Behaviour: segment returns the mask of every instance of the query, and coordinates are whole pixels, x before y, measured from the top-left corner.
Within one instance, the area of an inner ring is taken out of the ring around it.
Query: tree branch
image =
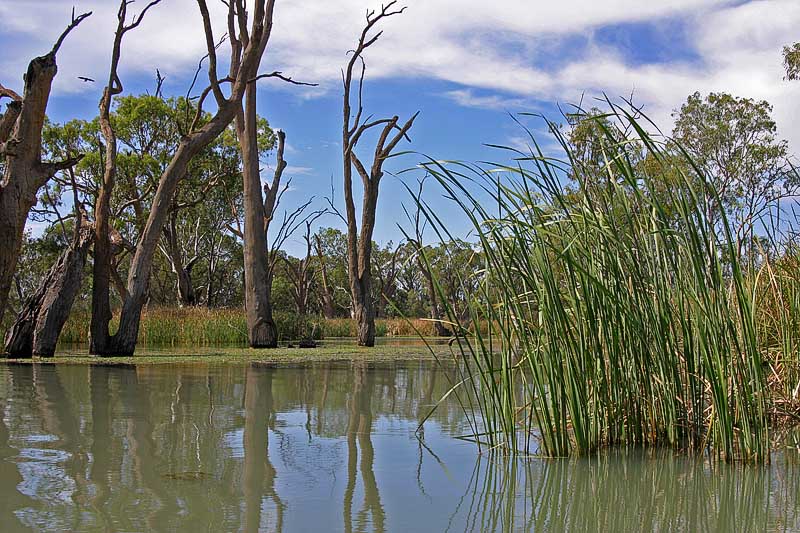
[[[74,29],[84,20],[92,14],[92,12],[86,12],[80,15],[76,19],[75,14],[75,10],[73,6],[72,13],[72,17],[71,22],[58,38],[48,55],[55,56],[60,48],[63,42],[69,33]]]

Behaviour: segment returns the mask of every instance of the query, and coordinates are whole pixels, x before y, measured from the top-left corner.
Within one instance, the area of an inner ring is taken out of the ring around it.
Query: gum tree
[[[31,208],[36,204],[38,191],[56,172],[74,166],[80,159],[80,155],[57,161],[44,161],[42,157],[42,134],[52,83],[57,73],[57,54],[67,35],[92,13],[84,13],[76,17],[73,9],[72,20],[47,54],[34,58],[29,64],[24,79],[24,89],[22,95],[0,84],[0,99],[8,97],[11,101],[0,118],[0,153],[3,175],[0,185],[0,322],[7,306],[8,296],[22,243],[25,224]]]
[[[411,128],[418,113],[400,125],[398,116],[376,119],[364,118],[362,100],[365,66],[363,53],[380,38],[382,32],[372,33],[377,24],[386,18],[403,13],[405,8],[393,9],[397,1],[392,1],[381,8],[380,12],[371,11],[367,13],[365,26],[343,72],[343,174],[345,209],[344,219],[347,225],[347,242],[348,272],[353,311],[358,327],[357,343],[361,346],[375,346],[375,307],[372,297],[372,238],[374,229],[380,182],[384,174],[383,164]],[[379,131],[371,163],[367,169],[356,150],[359,141],[365,133],[375,127]],[[360,226],[356,211],[353,187],[353,169],[362,180],[363,192]],[[360,74],[354,85],[354,76],[360,63]],[[355,110],[352,103],[354,89],[357,93]]]

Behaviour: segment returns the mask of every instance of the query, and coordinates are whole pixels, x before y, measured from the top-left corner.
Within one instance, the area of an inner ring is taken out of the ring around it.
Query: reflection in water
[[[99,531],[564,531],[792,531],[800,529],[798,494],[800,483],[794,454],[780,454],[769,468],[713,466],[667,452],[626,451],[583,460],[513,460],[477,456],[472,445],[452,437],[466,432],[467,422],[457,403],[445,402],[418,433],[417,426],[450,386],[450,380],[428,362],[373,365],[358,362],[350,364],[320,364],[291,368],[262,365],[108,366],[0,365],[0,531],[46,530]]]
[[[384,524],[385,517],[373,469],[374,459],[374,450],[371,437],[372,429],[372,410],[370,401],[374,385],[374,372],[368,372],[365,364],[357,363],[353,367],[353,394],[349,401],[349,419],[346,433],[348,454],[347,464],[347,484],[344,495],[344,530],[349,533],[353,531],[352,517],[354,492],[356,487],[356,473],[359,450],[361,455],[360,473],[363,485],[363,504],[356,516],[356,531],[367,531],[371,518],[372,531],[381,532],[385,531]]]

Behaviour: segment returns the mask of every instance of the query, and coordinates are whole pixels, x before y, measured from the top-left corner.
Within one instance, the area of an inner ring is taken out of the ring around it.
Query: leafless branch
[[[270,78],[276,78],[295,85],[316,87],[319,83],[314,83],[297,81],[290,77],[285,75],[279,71],[274,71],[270,73],[261,74],[251,79],[248,83],[252,83],[257,81],[261,79]]]
[[[55,43],[48,55],[55,56],[63,42],[69,33],[74,29],[84,20],[92,14],[92,12],[86,12],[76,17],[74,6],[72,10],[72,15],[71,22],[58,38]]]

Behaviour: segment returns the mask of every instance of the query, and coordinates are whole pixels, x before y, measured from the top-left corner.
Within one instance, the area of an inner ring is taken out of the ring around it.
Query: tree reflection
[[[243,485],[245,514],[244,519],[244,530],[248,532],[253,531],[283,531],[283,523],[284,505],[277,493],[275,487],[276,471],[269,458],[269,432],[273,422],[273,397],[272,393],[273,369],[266,367],[261,367],[251,364],[246,368],[245,387],[245,416],[243,437],[244,459]],[[273,510],[262,517],[262,510],[265,496],[272,504]]]
[[[344,495],[344,530],[349,533],[353,531],[353,502],[356,485],[357,469],[361,474],[364,497],[362,505],[356,516],[356,531],[365,531],[371,517],[372,531],[384,532],[385,516],[373,468],[374,460],[374,451],[371,436],[373,418],[371,400],[374,384],[374,373],[368,371],[366,365],[355,363],[353,367],[352,395],[349,400],[349,419],[346,433],[347,447],[347,482]],[[359,470],[358,461],[359,450],[361,455]]]

